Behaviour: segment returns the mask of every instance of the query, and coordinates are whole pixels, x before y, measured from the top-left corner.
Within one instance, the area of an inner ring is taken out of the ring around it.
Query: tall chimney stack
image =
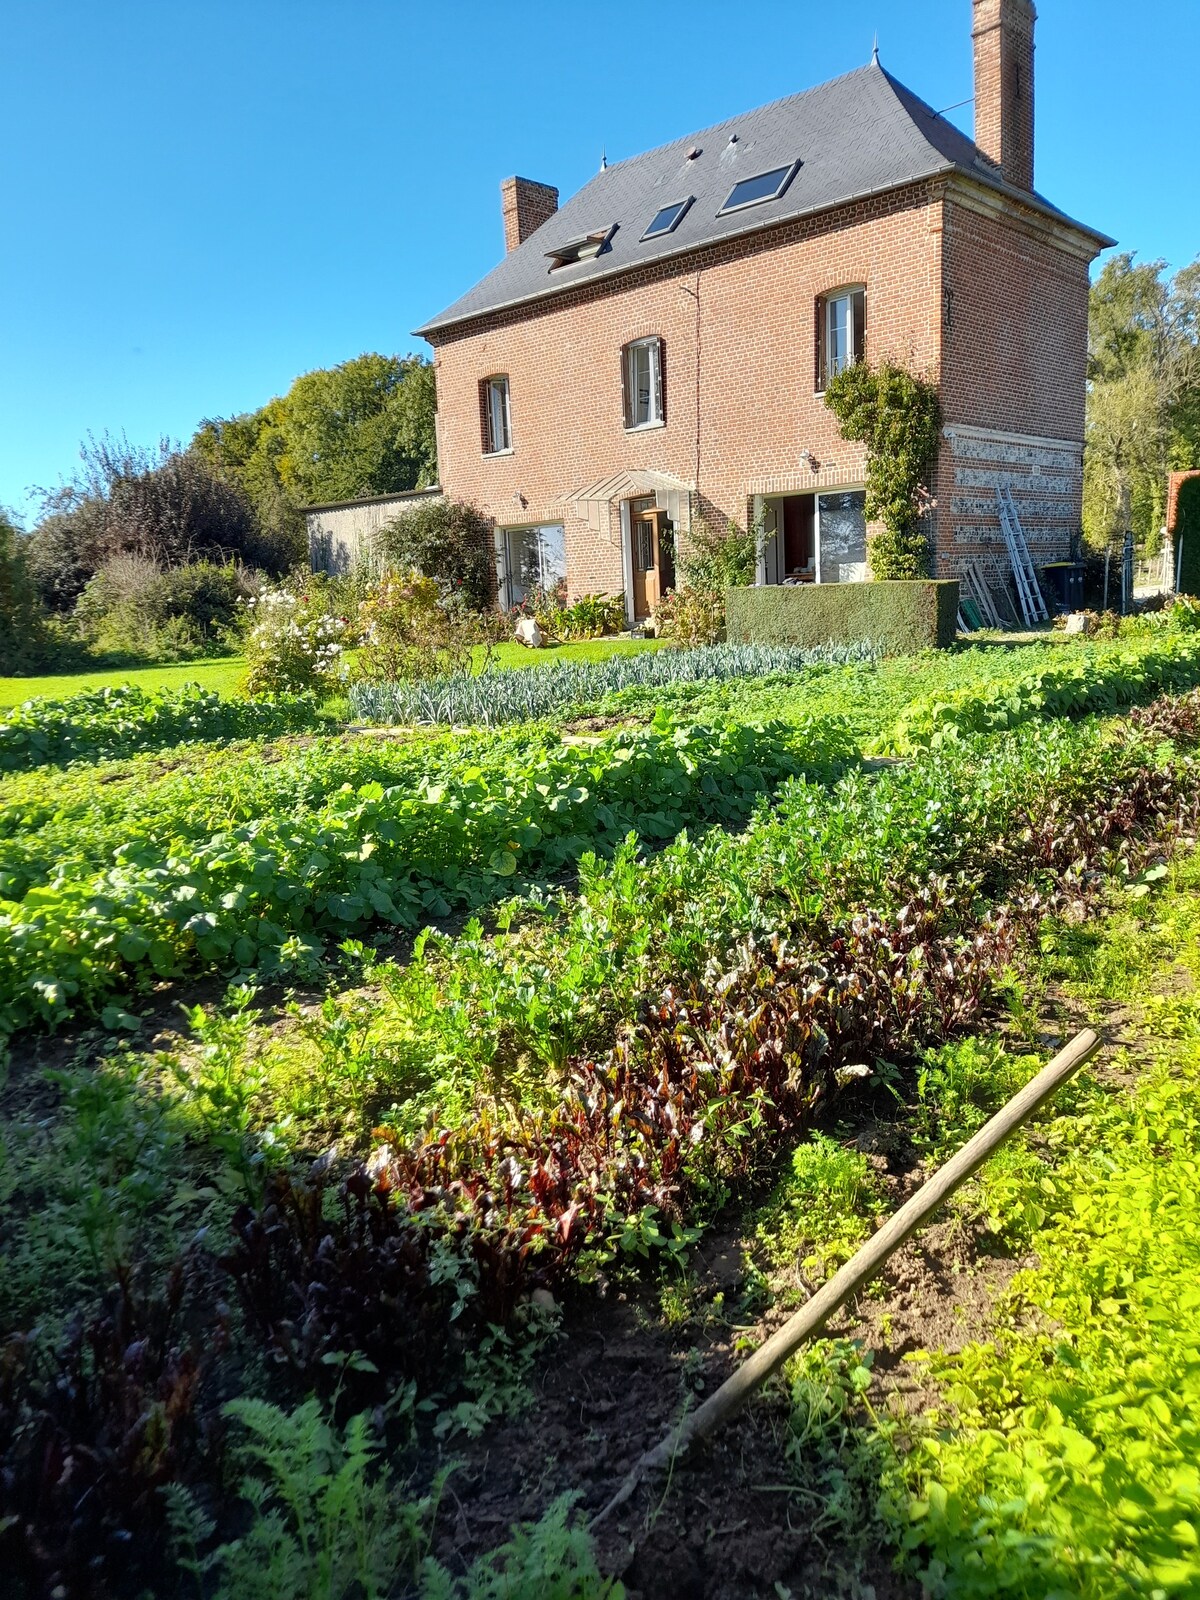
[[[1022,190],[1032,190],[1034,182],[1034,31],[1037,15],[1033,0],[973,0],[973,33],[975,76],[975,141],[980,150],[999,167],[1007,182]]]
[[[516,176],[501,181],[501,191],[506,253],[511,253],[558,210],[558,190],[554,187]]]

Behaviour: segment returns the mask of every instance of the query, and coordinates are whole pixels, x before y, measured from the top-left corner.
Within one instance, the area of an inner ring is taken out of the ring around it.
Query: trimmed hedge
[[[1200,597],[1200,477],[1185,478],[1179,487],[1176,512],[1172,558],[1179,573],[1179,592]],[[1181,569],[1179,561],[1179,541],[1183,544]]]
[[[814,645],[868,640],[885,653],[908,654],[928,648],[949,648],[955,641],[959,591],[957,580],[898,580],[854,583],[745,587],[726,591],[727,636],[731,643]]]

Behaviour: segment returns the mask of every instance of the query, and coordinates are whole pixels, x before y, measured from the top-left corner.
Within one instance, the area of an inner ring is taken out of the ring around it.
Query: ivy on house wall
[[[867,444],[866,517],[884,525],[870,540],[869,554],[874,579],[912,579],[927,576],[931,551],[919,521],[929,495],[942,421],[938,392],[932,383],[890,362],[874,367],[858,361],[828,380],[824,402],[837,418],[844,438]]]

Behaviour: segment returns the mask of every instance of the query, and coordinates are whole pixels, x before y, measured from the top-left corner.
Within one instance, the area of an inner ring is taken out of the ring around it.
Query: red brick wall
[[[1061,246],[1042,224],[1015,212],[982,214],[964,199],[949,196],[944,209],[945,309],[941,391],[946,426],[967,436],[942,448],[937,484],[939,573],[949,575],[964,557],[979,560],[994,579],[1006,578],[1010,566],[996,516],[994,484],[1002,480],[1011,488],[1035,563],[1066,558],[1082,521],[1082,465],[1087,349],[1088,261]],[[981,440],[980,432],[1001,437]]]
[[[1083,439],[1087,348],[1088,260],[1070,254],[1011,217],[979,214],[952,197],[945,206],[945,269],[949,323],[944,335],[943,403],[947,420],[1061,439]]]
[[[559,195],[556,187],[519,177],[511,177],[501,183],[502,216],[506,251],[510,253],[557,212]]]
[[[975,140],[979,148],[1002,169],[1005,177],[1016,187],[1029,191],[1034,185],[1034,34],[1036,15],[1031,0],[973,0],[973,33],[975,68]]]

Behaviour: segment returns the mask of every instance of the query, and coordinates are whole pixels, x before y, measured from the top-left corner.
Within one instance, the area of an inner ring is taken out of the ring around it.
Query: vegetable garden
[[[829,653],[658,652],[595,668],[504,675],[545,680],[524,707],[423,684],[424,701],[357,710],[414,727],[339,732],[302,699],[252,704],[127,691],[23,708],[0,733],[0,1027],[8,1040],[0,1176],[0,1556],[24,1595],[598,1595],[642,1588],[635,1551],[658,1537],[641,1513],[595,1543],[583,1528],[636,1454],[635,1427],[592,1479],[586,1430],[536,1445],[557,1463],[488,1518],[479,1461],[530,1421],[533,1393],[581,1347],[576,1329],[636,1301],[664,1347],[723,1320],[688,1299],[707,1240],[733,1231],[756,1261],[726,1322],[752,1327],[786,1296],[798,1260],[811,1288],[890,1205],[888,1179],[858,1151],[861,1130],[886,1126],[919,1169],[971,1132],[1037,1042],[1047,983],[1068,984],[1076,943],[1120,906],[1146,911],[1200,820],[1200,636],[1169,624],[1120,638],[887,661]],[[1191,1011],[1180,1005],[1135,1089],[1084,1088],[979,1178],[959,1224],[1039,1262],[1012,1290],[1034,1318],[1008,1341],[932,1358],[921,1417],[899,1422],[873,1401],[866,1343],[815,1347],[766,1401],[782,1518],[788,1506],[841,1507],[821,1536],[837,1555],[721,1582],[719,1548],[705,1593],[861,1593],[851,1545],[869,1529],[903,1593],[1186,1593],[1196,1581],[1195,1388],[1157,1366],[1145,1330],[1194,1343],[1195,1306],[1169,1286],[1195,1272],[1182,1196],[1197,1155]],[[660,1433],[686,1398],[671,1378],[637,1422]],[[1130,1265],[1151,1226],[1167,1241],[1153,1275]],[[1096,1335],[1092,1308],[1113,1305],[1121,1336]],[[1118,1520],[1088,1544],[1103,1506]],[[1149,1458],[1129,1441],[1153,1428]]]

